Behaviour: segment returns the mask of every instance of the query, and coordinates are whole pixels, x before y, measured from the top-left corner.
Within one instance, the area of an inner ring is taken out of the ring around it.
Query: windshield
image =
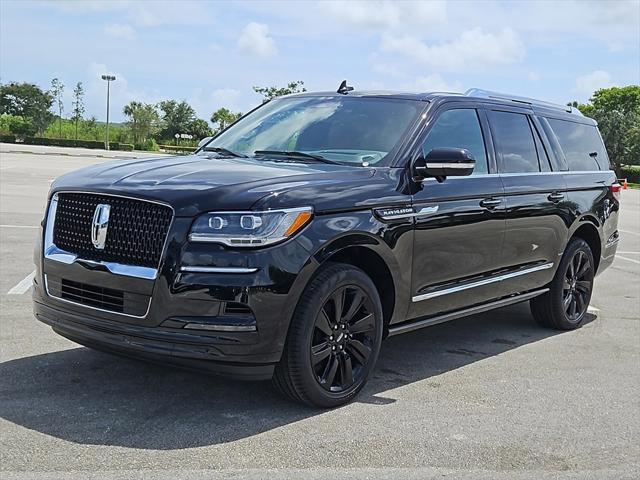
[[[366,166],[380,164],[398,144],[404,133],[423,108],[423,104],[410,100],[378,98],[320,96],[284,98],[273,100],[251,113],[206,145],[205,149],[221,148],[245,155],[253,155],[259,151],[299,152],[319,156],[334,162]]]

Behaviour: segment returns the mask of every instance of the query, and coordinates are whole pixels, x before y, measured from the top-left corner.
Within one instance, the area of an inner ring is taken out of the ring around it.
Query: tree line
[[[85,118],[85,92],[82,82],[77,82],[72,92],[72,107],[66,119],[63,98],[65,85],[59,78],[53,78],[49,89],[45,90],[32,83],[16,83],[0,84],[0,134],[12,134],[16,135],[103,141],[105,136],[104,125],[94,117]],[[236,112],[224,107],[217,108],[210,117],[210,123],[198,117],[193,107],[183,100],[165,100],[154,104],[133,101],[124,106],[122,111],[127,120],[122,124],[113,124],[109,131],[110,141],[133,144],[136,149],[157,150],[159,144],[175,143],[175,134],[185,134],[193,136],[185,142],[193,146],[200,139],[213,135],[226,128],[242,116],[242,112]],[[619,174],[622,165],[640,165],[640,85],[598,89],[584,105],[574,101],[568,104],[577,108],[585,115],[597,121],[610,158],[615,169]],[[281,87],[276,86],[266,87],[254,86],[253,91],[261,96],[263,103],[279,96],[306,91],[303,81],[298,80]]]
[[[85,92],[82,82],[78,82],[73,89],[71,110],[66,118],[63,98],[65,86],[60,79],[54,78],[46,91],[35,84],[13,82],[0,85],[0,135],[7,134],[81,140],[105,140],[105,126],[94,117],[85,118]],[[137,150],[158,150],[158,145],[177,142],[176,135],[186,135],[193,138],[179,141],[195,145],[199,139],[213,135],[226,128],[242,116],[242,112],[235,112],[225,107],[218,108],[212,114],[209,122],[198,117],[194,108],[183,100],[165,100],[157,103],[148,103],[133,101],[123,107],[122,112],[126,119],[124,123],[110,125],[109,136],[111,141],[133,144]],[[306,91],[303,81],[293,81],[282,87],[253,87],[253,91],[261,96],[264,102],[281,95]]]
[[[605,88],[597,90],[586,104],[581,104],[575,101],[567,104],[579,109],[584,115],[596,120],[607,150],[608,155],[616,172],[621,176],[622,165],[640,165],[640,85],[631,85],[630,86]]]

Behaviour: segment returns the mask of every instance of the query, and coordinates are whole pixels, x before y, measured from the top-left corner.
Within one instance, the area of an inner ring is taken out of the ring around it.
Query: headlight
[[[195,242],[213,242],[235,247],[253,247],[269,245],[282,241],[292,236],[308,223],[312,216],[313,210],[310,206],[290,209],[260,211],[216,212],[206,213],[197,218],[192,227],[189,239]]]

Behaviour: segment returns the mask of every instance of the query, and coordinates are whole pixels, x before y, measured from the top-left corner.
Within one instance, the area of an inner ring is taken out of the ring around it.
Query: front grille
[[[172,210],[167,206],[141,200],[105,195],[85,193],[59,193],[53,233],[53,240],[56,247],[74,254],[83,259],[118,263],[128,265],[157,268],[161,259],[162,251],[172,218]],[[91,229],[95,210],[98,204],[107,204],[111,206],[105,246],[102,250],[96,249],[91,240]]]
[[[62,279],[61,286],[61,298],[84,305],[120,313],[124,312],[124,291],[90,285],[65,279]]]

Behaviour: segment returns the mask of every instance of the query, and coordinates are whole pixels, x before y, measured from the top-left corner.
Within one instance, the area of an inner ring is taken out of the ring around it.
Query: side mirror
[[[199,149],[201,147],[205,144],[209,142],[213,137],[209,136],[208,136],[199,141],[197,148]]]
[[[456,148],[445,147],[441,148],[433,148],[425,157],[419,156],[413,163],[412,170],[415,177],[421,179],[428,177],[437,177],[439,180],[449,176],[467,176],[472,173],[475,165],[475,160],[472,154],[468,150],[461,148]]]

